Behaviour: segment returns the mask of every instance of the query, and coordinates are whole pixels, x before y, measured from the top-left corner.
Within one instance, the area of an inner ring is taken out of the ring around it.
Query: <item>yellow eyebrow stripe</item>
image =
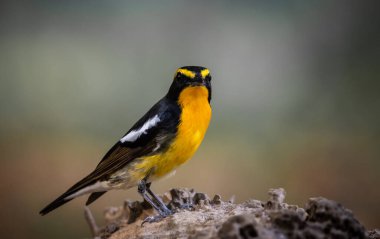
[[[201,75],[204,80],[206,76],[210,74],[209,70],[207,69],[205,69],[201,71]]]
[[[178,72],[192,79],[195,78],[196,74],[193,72],[189,70],[185,69],[178,69],[177,72],[178,74]]]

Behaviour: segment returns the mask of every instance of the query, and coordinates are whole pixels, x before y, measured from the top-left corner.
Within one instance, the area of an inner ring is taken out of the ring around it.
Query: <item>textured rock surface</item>
[[[176,213],[157,223],[147,223],[141,226],[142,220],[146,217],[155,213],[147,202],[136,202],[126,201],[124,206],[108,208],[105,213],[106,224],[99,232],[97,238],[119,239],[124,238],[266,238],[359,238],[379,238],[379,230],[375,229],[366,233],[364,227],[356,220],[351,212],[338,203],[324,198],[311,198],[304,209],[297,206],[284,203],[285,192],[282,188],[269,190],[269,200],[265,202],[252,199],[240,204],[222,201],[218,194],[211,198],[205,194],[197,192],[191,189],[173,189],[162,196],[163,201]]]

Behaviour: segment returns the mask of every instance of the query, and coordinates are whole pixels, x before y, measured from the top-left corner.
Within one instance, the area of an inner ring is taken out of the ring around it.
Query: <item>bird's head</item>
[[[183,90],[189,87],[205,87],[208,92],[208,100],[211,101],[211,77],[210,72],[207,68],[199,66],[185,66],[178,69],[175,74],[173,82],[169,90],[168,94],[171,98],[178,99],[178,97]]]

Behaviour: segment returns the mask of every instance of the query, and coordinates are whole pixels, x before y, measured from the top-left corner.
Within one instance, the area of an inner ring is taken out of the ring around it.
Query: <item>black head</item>
[[[169,90],[168,95],[170,98],[177,99],[180,93],[184,88],[189,87],[204,86],[208,89],[209,97],[209,102],[211,99],[211,76],[209,71],[207,68],[199,66],[185,66],[178,69],[175,74],[173,82]]]

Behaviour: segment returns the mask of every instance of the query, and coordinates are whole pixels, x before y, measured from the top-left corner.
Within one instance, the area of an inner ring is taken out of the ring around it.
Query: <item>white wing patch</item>
[[[160,119],[157,114],[154,117],[145,122],[143,126],[139,129],[138,130],[134,130],[130,132],[122,138],[120,140],[121,143],[129,142],[133,142],[137,140],[142,134],[146,134],[147,133],[146,131],[151,128],[157,125],[158,122],[160,122]]]

